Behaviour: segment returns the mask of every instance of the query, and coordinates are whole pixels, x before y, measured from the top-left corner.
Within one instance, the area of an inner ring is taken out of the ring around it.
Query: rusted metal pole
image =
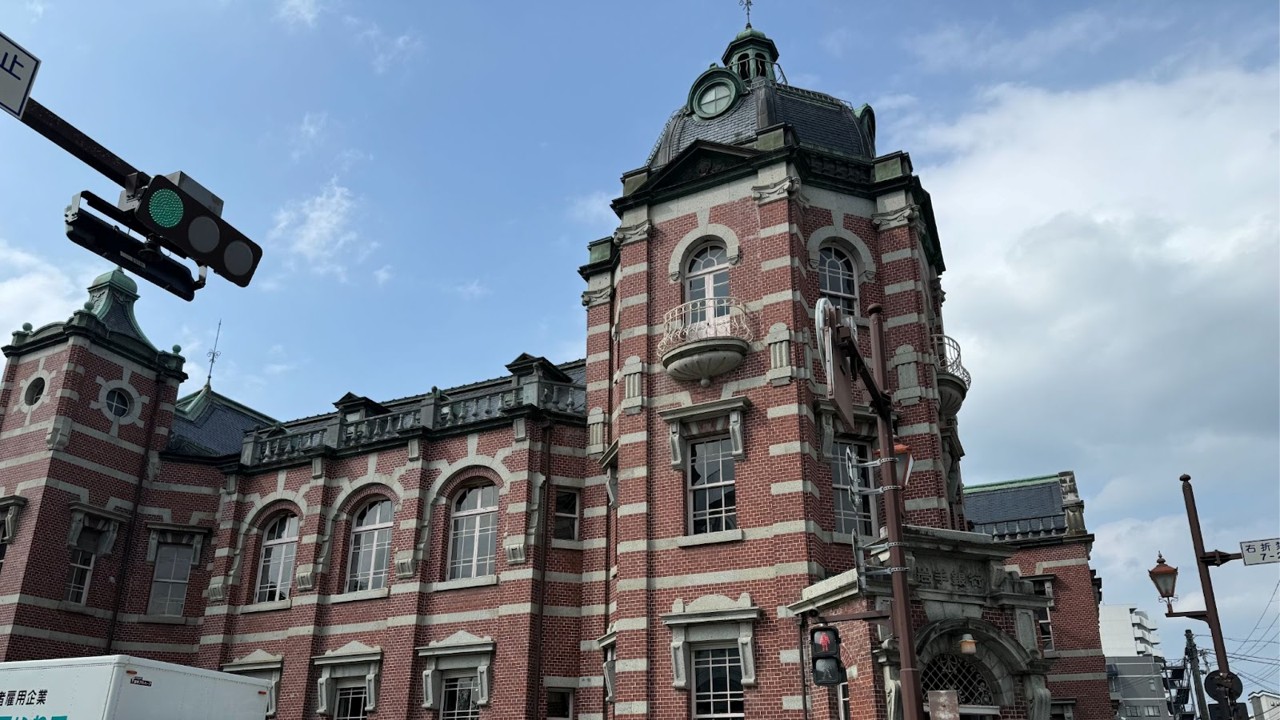
[[[1226,650],[1221,628],[1208,564],[1206,563],[1203,539],[1190,476],[1184,473],[1180,477],[1199,575],[1206,608],[1206,621],[1209,626],[1219,672],[1224,675],[1230,672]]]
[[[911,624],[908,569],[903,541],[903,487],[899,486],[893,462],[884,462],[880,467],[880,487],[885,490],[883,497],[886,510],[887,540],[889,551],[892,594],[892,622],[898,642],[900,681],[904,720],[923,720],[921,688],[917,671],[913,629]],[[877,390],[886,394],[888,370],[885,350],[884,325],[881,305],[875,304],[869,308],[871,323],[872,369]],[[891,426],[891,414],[886,407],[877,412],[878,440],[882,459],[893,458],[894,446]]]

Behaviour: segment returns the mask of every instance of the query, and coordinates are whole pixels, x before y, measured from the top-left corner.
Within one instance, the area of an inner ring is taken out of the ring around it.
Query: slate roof
[[[178,400],[174,422],[167,448],[168,452],[207,457],[219,457],[240,453],[245,433],[259,427],[277,424],[275,420],[215,392],[207,384],[198,392]]]
[[[1061,486],[1057,475],[966,487],[964,491],[964,508],[966,518],[974,524],[973,531],[991,535],[997,539],[1017,539],[1066,534],[1066,525]]]
[[[728,111],[709,119],[700,118],[681,107],[671,116],[646,163],[651,167],[663,166],[698,139],[729,145],[738,145],[754,141],[759,131],[784,122],[791,126],[800,145],[823,152],[858,158],[874,157],[874,139],[850,105],[830,95],[787,85],[764,77],[750,80],[747,93]]]

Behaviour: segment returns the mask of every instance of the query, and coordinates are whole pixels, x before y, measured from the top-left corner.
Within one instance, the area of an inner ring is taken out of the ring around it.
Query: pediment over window
[[[750,161],[762,152],[752,149],[700,140],[693,143],[638,189],[637,193],[651,193],[739,170],[747,170],[750,166]]]
[[[341,682],[358,682],[365,687],[365,711],[376,711],[382,651],[380,647],[371,647],[354,640],[340,648],[312,657],[312,663],[320,669],[320,675],[317,681],[317,711],[321,714],[329,714],[335,705],[337,685]]]
[[[717,434],[727,434],[731,441],[733,457],[739,461],[745,457],[745,444],[743,436],[744,414],[752,405],[747,398],[740,396],[658,411],[659,416],[668,423],[672,468],[682,469],[687,456],[686,443],[691,438]]]
[[[476,681],[476,705],[489,705],[491,668],[496,645],[491,636],[479,637],[460,629],[449,637],[415,649],[416,655],[426,660],[421,678],[423,695],[422,708],[439,708],[443,697],[443,681],[446,672],[455,671],[475,672]]]
[[[673,669],[673,688],[684,689],[688,687],[688,670],[690,645],[712,643],[731,643],[737,645],[742,669],[741,683],[746,687],[757,683],[754,661],[754,623],[762,614],[761,609],[752,603],[749,593],[742,593],[736,601],[722,595],[704,595],[687,604],[678,597],[673,603],[672,612],[662,616],[663,623],[671,628],[672,637],[670,647]]]

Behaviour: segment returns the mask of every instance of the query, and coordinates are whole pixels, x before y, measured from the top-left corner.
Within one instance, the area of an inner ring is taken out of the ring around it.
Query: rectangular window
[[[346,591],[351,592],[384,588],[387,583],[391,536],[391,527],[382,528],[353,532],[349,563],[349,573]]]
[[[556,493],[555,504],[555,522],[553,534],[553,539],[568,540],[579,540],[579,493],[575,490],[559,488]]]
[[[690,443],[688,478],[690,498],[690,534],[702,534],[737,529],[734,460],[732,453],[732,441],[728,438]]]
[[[100,531],[86,527],[81,530],[76,546],[71,549],[70,560],[70,571],[68,581],[66,601],[82,605],[86,603],[95,559],[95,554],[101,535]]]
[[[464,676],[445,678],[443,685],[443,699],[441,715],[441,720],[477,720],[480,716],[479,708],[476,702],[477,696],[476,677],[468,675]]]
[[[333,720],[367,720],[366,701],[367,695],[365,686],[342,687],[337,689]]]
[[[1159,706],[1149,705],[1145,707],[1145,712],[1146,716],[1151,717],[1156,717],[1160,716]]]
[[[737,648],[715,648],[711,649],[698,649],[693,652],[693,668],[694,690],[692,697],[694,707],[693,718],[722,720],[745,717],[741,659]]]
[[[573,691],[564,689],[547,689],[547,720],[571,720],[573,716]]]
[[[1035,609],[1035,613],[1042,650],[1053,650],[1054,646],[1050,610],[1047,608]],[[1053,596],[1052,578],[1033,580],[1033,586],[1036,595],[1049,598],[1051,608]]]
[[[181,544],[159,544],[156,550],[155,566],[148,613],[154,615],[175,616],[180,617],[183,613],[194,550],[193,546]]]
[[[878,513],[874,495],[854,494],[854,489],[872,489],[871,468],[851,468],[846,459],[850,451],[857,463],[867,463],[870,457],[870,446],[864,443],[837,442],[832,445],[835,456],[831,462],[834,496],[835,532],[853,534],[865,539],[876,539],[878,531]]]

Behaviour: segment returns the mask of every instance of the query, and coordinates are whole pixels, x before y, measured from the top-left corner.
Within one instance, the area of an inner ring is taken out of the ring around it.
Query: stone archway
[[[936,672],[947,671],[956,679],[962,677],[978,693],[976,679],[985,681],[993,706],[1010,707],[1018,703],[1016,676],[1043,672],[1035,658],[1013,639],[991,623],[971,618],[950,618],[925,625],[919,632],[916,640],[918,665],[923,670],[927,670],[936,659],[948,657],[957,658],[968,665],[957,665],[951,660],[944,661],[948,666],[939,666]],[[977,642],[976,654],[969,656],[959,655],[956,650],[957,641],[963,634],[970,634]]]

